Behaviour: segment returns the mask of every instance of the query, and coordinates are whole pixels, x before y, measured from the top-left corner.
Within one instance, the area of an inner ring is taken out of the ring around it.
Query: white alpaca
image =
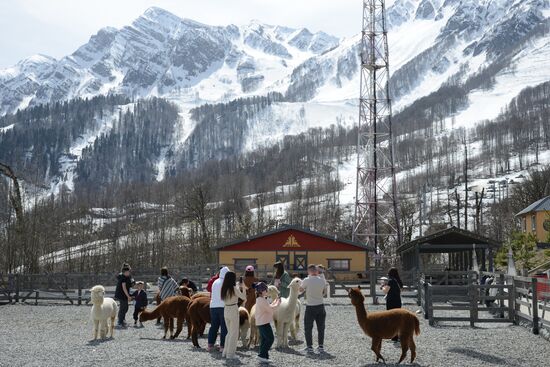
[[[274,320],[276,320],[277,347],[288,347],[288,335],[291,325],[295,323],[296,315],[296,309],[298,302],[299,289],[301,285],[301,280],[298,278],[294,278],[290,283],[288,287],[290,288],[290,293],[288,298],[282,298],[279,307],[275,309],[274,316]]]
[[[109,332],[108,320],[111,319],[110,332],[110,337],[113,338],[113,334],[116,316],[118,311],[118,307],[116,303],[112,298],[104,297],[105,293],[105,288],[100,285],[96,285],[90,290],[91,294],[91,302],[93,305],[91,311],[91,319],[93,322],[93,340],[98,339],[98,331],[103,340]]]
[[[295,316],[294,320],[290,325],[290,334],[293,340],[297,340],[297,335],[300,328],[300,320],[301,308],[302,304],[301,304],[300,300],[297,300],[295,310]],[[274,300],[278,297],[280,293],[276,287],[271,284],[268,288],[268,292],[270,299]],[[274,317],[275,327],[277,324],[276,313],[274,313]]]

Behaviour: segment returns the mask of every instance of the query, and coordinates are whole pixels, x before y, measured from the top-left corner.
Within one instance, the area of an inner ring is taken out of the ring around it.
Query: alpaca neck
[[[356,313],[358,321],[360,325],[364,332],[368,335],[370,335],[368,331],[368,317],[366,309],[364,305],[365,304],[357,304],[359,305],[355,305]]]

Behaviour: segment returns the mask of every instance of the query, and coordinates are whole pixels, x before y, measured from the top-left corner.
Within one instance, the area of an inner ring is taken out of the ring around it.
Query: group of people
[[[211,316],[211,324],[208,335],[208,351],[212,351],[215,347],[215,343],[220,330],[220,341],[219,350],[224,358],[235,358],[239,329],[239,319],[238,306],[239,300],[246,301],[248,290],[253,289],[255,293],[255,323],[260,336],[260,342],[258,358],[261,362],[269,362],[269,351],[273,344],[275,339],[272,327],[274,312],[281,303],[281,298],[288,298],[290,291],[288,287],[292,279],[290,275],[284,268],[284,264],[278,262],[273,265],[275,270],[272,284],[276,286],[279,292],[279,297],[268,301],[268,282],[258,280],[254,275],[254,269],[253,265],[246,266],[244,280],[242,276],[238,282],[236,274],[226,267],[222,267],[216,275],[210,279],[207,290],[211,292],[210,312]],[[309,275],[301,281],[300,292],[304,294],[305,302],[304,331],[306,342],[305,352],[313,353],[313,327],[316,323],[318,338],[318,353],[324,353],[324,335],[326,314],[324,304],[324,298],[327,291],[327,283],[322,265],[309,265],[307,269]]]
[[[271,283],[277,287],[280,296],[276,299],[268,300],[268,283],[256,278],[254,265],[246,266],[244,277],[240,277],[238,282],[236,273],[224,266],[209,280],[206,290],[210,293],[210,316],[211,322],[208,334],[208,351],[214,350],[218,332],[220,336],[220,343],[218,349],[224,358],[232,359],[236,357],[237,342],[239,337],[239,303],[247,301],[247,296],[252,291],[255,298],[255,323],[260,335],[260,343],[258,356],[259,362],[269,362],[269,352],[275,339],[272,327],[274,313],[283,298],[288,298],[290,293],[289,285],[293,279],[280,261],[274,264],[274,277]],[[308,265],[307,270],[308,276],[301,281],[300,292],[304,297],[305,310],[304,315],[304,332],[306,345],[304,352],[313,354],[313,326],[316,325],[318,341],[318,353],[324,353],[324,338],[326,315],[324,300],[327,293],[327,282],[325,276],[325,268],[321,265]],[[125,316],[128,310],[129,301],[135,300],[134,323],[138,320],[139,313],[147,306],[148,300],[141,281],[135,282],[131,276],[131,269],[128,264],[124,264],[117,278],[115,297],[120,303],[117,325],[125,327]],[[387,309],[401,308],[401,290],[403,285],[396,268],[391,268],[381,287],[385,295]],[[159,296],[161,301],[175,294],[180,285],[184,285],[196,292],[198,288],[193,282],[184,277],[179,284],[168,273],[167,268],[161,268],[161,275],[158,279]],[[135,285],[136,290],[130,294],[130,288]],[[397,335],[393,340],[398,342]]]
[[[120,329],[128,326],[125,320],[129,308],[129,304],[134,300],[134,310],[133,315],[134,325],[137,326],[139,318],[139,313],[145,309],[149,302],[145,289],[145,283],[142,281],[135,281],[131,274],[131,268],[129,264],[124,263],[119,274],[117,276],[117,284],[115,290],[115,298],[119,303],[118,319],[117,324]],[[158,296],[161,301],[171,296],[176,295],[177,291],[180,286],[185,286],[192,290],[193,293],[197,292],[198,288],[194,282],[185,277],[182,278],[179,284],[173,277],[169,275],[167,267],[162,267],[160,276],[157,281],[157,285],[159,290]],[[132,293],[131,288],[136,288]],[[143,326],[140,321],[139,326]]]

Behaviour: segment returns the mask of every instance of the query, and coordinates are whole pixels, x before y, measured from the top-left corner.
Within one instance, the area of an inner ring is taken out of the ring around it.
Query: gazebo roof
[[[418,247],[421,252],[443,252],[467,250],[471,250],[474,244],[478,248],[500,248],[500,243],[496,241],[472,232],[454,227],[454,226],[426,236],[418,238],[414,240],[404,244],[397,249],[398,254],[409,251]]]

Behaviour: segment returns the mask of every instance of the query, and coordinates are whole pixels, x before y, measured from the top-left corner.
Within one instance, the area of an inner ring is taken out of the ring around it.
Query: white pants
[[[239,313],[237,304],[230,306],[225,306],[224,311],[224,317],[227,329],[227,335],[225,341],[224,349],[221,357],[234,358],[235,356],[237,346],[239,334]]]

